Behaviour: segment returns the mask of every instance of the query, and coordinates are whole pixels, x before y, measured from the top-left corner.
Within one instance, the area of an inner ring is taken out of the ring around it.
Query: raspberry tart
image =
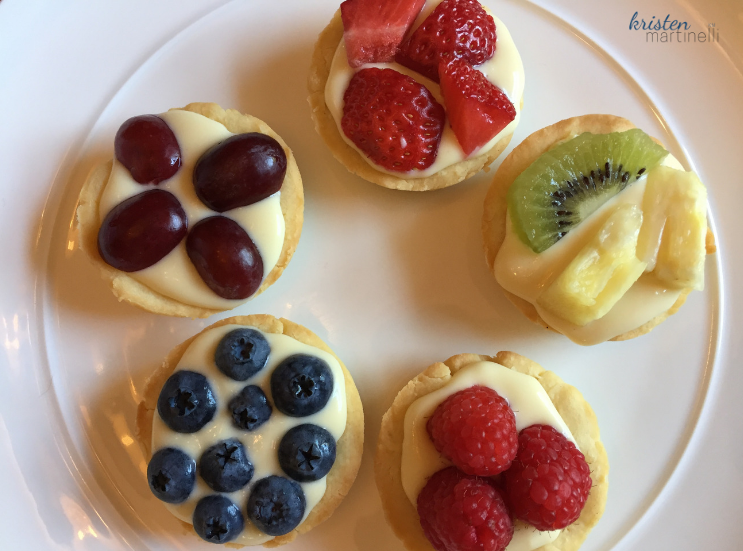
[[[346,495],[354,481],[360,465],[363,448],[363,411],[358,392],[346,367],[318,337],[302,326],[266,315],[232,317],[216,323],[174,349],[148,382],[137,415],[137,435],[148,463],[147,480],[151,491],[189,530],[208,542],[234,546],[261,545],[272,547],[288,543],[328,518]]]
[[[234,308],[265,290],[278,279],[292,256],[299,239],[303,218],[303,192],[300,174],[290,148],[261,120],[208,103],[196,103],[158,115],[138,115],[124,122],[116,134],[114,159],[93,169],[82,189],[77,212],[81,246],[109,283],[115,296],[154,313],[197,318]]]
[[[487,264],[510,300],[531,320],[586,346],[610,340],[625,340],[645,334],[679,309],[692,289],[703,290],[705,255],[715,252],[714,239],[707,222],[707,191],[696,175],[688,171],[659,143],[624,118],[608,115],[586,115],[562,121],[534,133],[511,152],[498,169],[485,200],[482,226]]]
[[[502,551],[506,549],[576,551],[603,514],[608,490],[608,463],[595,415],[580,392],[534,362],[513,352],[499,352],[495,357],[464,353],[434,364],[409,382],[398,394],[382,421],[375,459],[375,477],[388,523],[410,551]]]
[[[476,0],[346,0],[318,38],[308,81],[309,99],[316,128],[335,156],[347,169],[365,179],[387,188],[420,191],[438,189],[458,183],[488,166],[507,146],[519,121],[524,87],[523,64],[506,26]]]

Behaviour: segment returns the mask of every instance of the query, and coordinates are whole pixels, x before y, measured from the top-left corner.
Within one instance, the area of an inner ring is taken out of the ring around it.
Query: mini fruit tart
[[[183,317],[204,317],[233,308],[260,293],[277,280],[289,262],[299,241],[303,219],[303,190],[300,174],[290,148],[261,120],[211,103],[195,103],[157,115],[136,116],[124,122],[116,134],[114,159],[93,169],[82,188],[77,211],[80,245],[110,285],[115,296],[151,312]]]
[[[643,335],[679,309],[692,289],[703,290],[705,257],[715,251],[714,239],[707,222],[707,191],[694,172],[689,172],[657,141],[623,118],[609,115],[587,115],[564,120],[532,134],[516,147],[500,165],[484,202],[483,231],[487,263],[509,299],[533,322],[567,336],[575,342],[587,346],[610,340],[624,340]]]
[[[147,383],[137,417],[137,437],[148,461],[147,478],[151,492],[189,529],[207,542],[234,546],[261,545],[272,548],[287,543],[326,520],[345,497],[358,474],[363,448],[363,411],[359,395],[349,372],[333,352],[312,332],[292,322],[266,315],[251,315],[223,319],[175,348]]]
[[[534,362],[513,352],[500,352],[494,357],[463,353],[434,364],[409,382],[398,394],[382,421],[375,459],[376,481],[387,520],[408,550],[431,551],[577,550],[603,514],[608,490],[608,461],[594,413],[580,392]]]
[[[523,64],[506,26],[476,0],[346,0],[321,34],[316,45],[308,82],[309,99],[316,128],[336,158],[350,171],[367,180],[387,188],[418,191],[438,189],[458,183],[488,166],[507,146],[520,119],[524,82]]]

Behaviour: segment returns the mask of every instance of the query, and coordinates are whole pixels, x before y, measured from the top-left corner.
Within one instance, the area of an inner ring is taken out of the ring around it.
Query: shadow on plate
[[[134,370],[122,369],[119,377],[110,377],[111,383],[86,406],[81,406],[81,416],[89,447],[86,462],[97,484],[121,517],[104,519],[111,529],[116,530],[118,522],[125,526],[118,529],[123,532],[133,530],[149,548],[149,544],[165,544],[175,549],[192,549],[200,543],[197,537],[167,511],[163,504],[152,496],[146,480],[147,461],[136,435],[135,423],[137,406],[141,399],[146,380],[160,366],[158,361]]]

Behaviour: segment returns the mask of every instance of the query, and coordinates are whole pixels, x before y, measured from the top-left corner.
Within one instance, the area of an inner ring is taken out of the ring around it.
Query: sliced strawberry
[[[441,61],[461,57],[473,65],[481,64],[493,56],[496,48],[496,27],[493,19],[483,8],[477,0],[445,0],[438,5],[409,38],[403,42],[395,58],[397,62],[439,83],[438,67]]]
[[[344,37],[349,65],[356,69],[365,63],[392,62],[396,51],[404,36],[424,5],[425,0],[347,0],[341,3],[341,13],[344,29]]]
[[[344,134],[375,163],[388,170],[402,172],[429,167],[436,159],[445,119],[444,109],[426,88],[411,78],[391,69],[366,68],[356,73],[351,80],[344,96],[344,107],[341,125]]]
[[[486,79],[484,75],[465,61],[459,59],[441,64],[439,71],[441,75],[441,91],[446,103],[450,124],[464,152],[468,155],[489,141],[511,122],[516,116],[516,109],[503,91]]]

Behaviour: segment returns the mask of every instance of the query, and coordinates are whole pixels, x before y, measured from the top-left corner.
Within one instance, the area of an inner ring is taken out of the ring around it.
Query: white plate
[[[47,3],[43,8],[18,0],[6,0],[0,7],[0,217],[1,241],[0,362],[0,549],[214,549],[182,531],[149,492],[143,474],[146,465],[133,436],[134,414],[145,380],[171,348],[211,322],[160,317],[117,302],[78,249],[72,217],[81,183],[92,164],[111,155],[113,133],[124,118],[197,101],[217,101],[266,120],[293,147],[306,187],[305,227],[297,253],[282,278],[267,293],[231,313],[268,313],[289,318],[314,330],[342,357],[355,377],[365,405],[367,446],[359,478],[345,502],[328,522],[292,544],[290,549],[403,549],[384,521],[371,470],[379,419],[403,384],[430,363],[460,352],[492,353],[508,348],[533,358],[580,389],[596,411],[611,464],[607,511],[583,550],[728,549],[741,547],[743,424],[740,323],[743,306],[741,248],[742,171],[736,166],[743,140],[743,80],[740,55],[743,16],[729,4],[676,6],[658,1],[642,6],[640,17],[671,15],[700,31],[714,21],[723,41],[712,44],[647,44],[643,32],[629,30],[630,18],[641,6],[602,3],[486,1],[512,31],[526,67],[525,111],[512,145],[539,128],[568,116],[597,112],[620,114],[661,139],[686,167],[697,171],[708,186],[719,253],[708,260],[706,292],[693,294],[682,310],[648,335],[635,340],[583,348],[528,323],[503,296],[484,265],[480,234],[481,205],[491,176],[483,173],[452,189],[422,194],[387,191],[350,175],[334,160],[313,129],[306,100],[306,77],[314,41],[337,7],[337,1],[223,2],[219,0],[110,3]]]

